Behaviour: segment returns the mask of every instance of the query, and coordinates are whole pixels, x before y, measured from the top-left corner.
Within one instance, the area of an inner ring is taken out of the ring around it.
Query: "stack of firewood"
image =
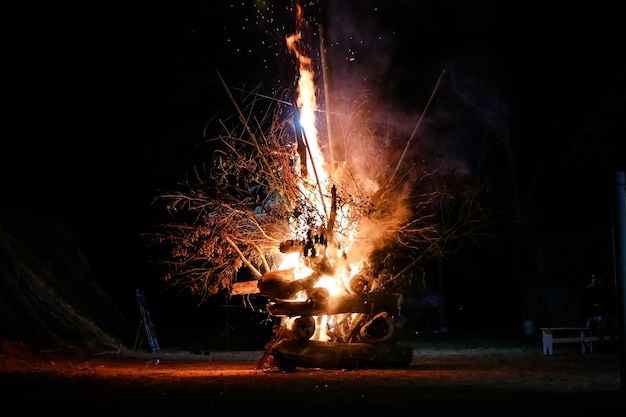
[[[265,346],[265,353],[257,368],[277,367],[282,368],[305,367],[336,369],[362,367],[373,368],[407,366],[412,362],[412,349],[399,343],[395,337],[395,318],[400,316],[402,305],[402,294],[371,291],[370,280],[361,275],[355,275],[350,282],[351,293],[331,296],[326,288],[316,286],[322,275],[318,272],[314,272],[305,278],[295,279],[292,270],[279,270],[263,274],[259,280],[234,286],[233,292],[250,291],[256,283],[256,292],[269,299],[267,310],[272,315],[285,320],[274,329],[274,337]],[[325,329],[325,340],[312,340],[322,322],[321,317],[333,317],[338,323],[337,330]]]

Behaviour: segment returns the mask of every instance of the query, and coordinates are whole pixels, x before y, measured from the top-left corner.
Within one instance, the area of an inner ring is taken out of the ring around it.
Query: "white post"
[[[613,202],[613,213],[615,272],[615,283],[617,303],[617,310],[619,325],[619,338],[621,365],[621,379],[620,392],[626,392],[626,343],[624,339],[626,336],[626,226],[626,176],[625,171],[619,171],[614,173],[613,178],[614,195]]]

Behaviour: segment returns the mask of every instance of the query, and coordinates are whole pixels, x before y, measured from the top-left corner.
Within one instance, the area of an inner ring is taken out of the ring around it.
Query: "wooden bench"
[[[542,333],[543,355],[553,355],[553,344],[564,343],[581,343],[581,353],[593,353],[593,342],[599,340],[598,336],[593,336],[591,333],[591,329],[586,327],[553,327],[549,328],[541,328]]]

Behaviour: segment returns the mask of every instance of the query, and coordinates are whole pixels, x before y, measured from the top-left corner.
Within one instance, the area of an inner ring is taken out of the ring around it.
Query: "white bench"
[[[598,336],[593,336],[591,333],[591,329],[586,327],[552,327],[550,328],[541,328],[542,333],[543,355],[553,355],[553,344],[562,343],[581,343],[581,353],[593,353],[593,342],[599,340]]]

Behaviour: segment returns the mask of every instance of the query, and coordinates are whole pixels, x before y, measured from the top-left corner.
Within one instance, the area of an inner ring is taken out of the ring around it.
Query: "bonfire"
[[[211,155],[177,190],[160,195],[173,219],[155,239],[169,245],[168,272],[164,279],[172,285],[182,287],[205,300],[225,290],[231,295],[259,294],[267,299],[267,313],[279,319],[258,368],[300,366],[330,368],[407,366],[412,360],[412,348],[400,342],[396,329],[402,313],[404,287],[408,280],[422,281],[421,264],[432,258],[442,257],[455,237],[467,235],[472,223],[480,223],[472,192],[459,192],[459,178],[453,173],[430,172],[411,158],[411,146],[428,103],[409,138],[396,138],[388,125],[381,129],[368,123],[365,103],[332,118],[327,99],[317,88],[313,64],[303,49],[300,31],[286,38],[286,46],[298,62],[297,95],[285,89],[276,93],[266,108],[258,89],[236,98],[219,72],[218,76],[235,110],[234,115],[218,121],[222,133],[211,139]],[[430,100],[436,97],[437,82]]]

